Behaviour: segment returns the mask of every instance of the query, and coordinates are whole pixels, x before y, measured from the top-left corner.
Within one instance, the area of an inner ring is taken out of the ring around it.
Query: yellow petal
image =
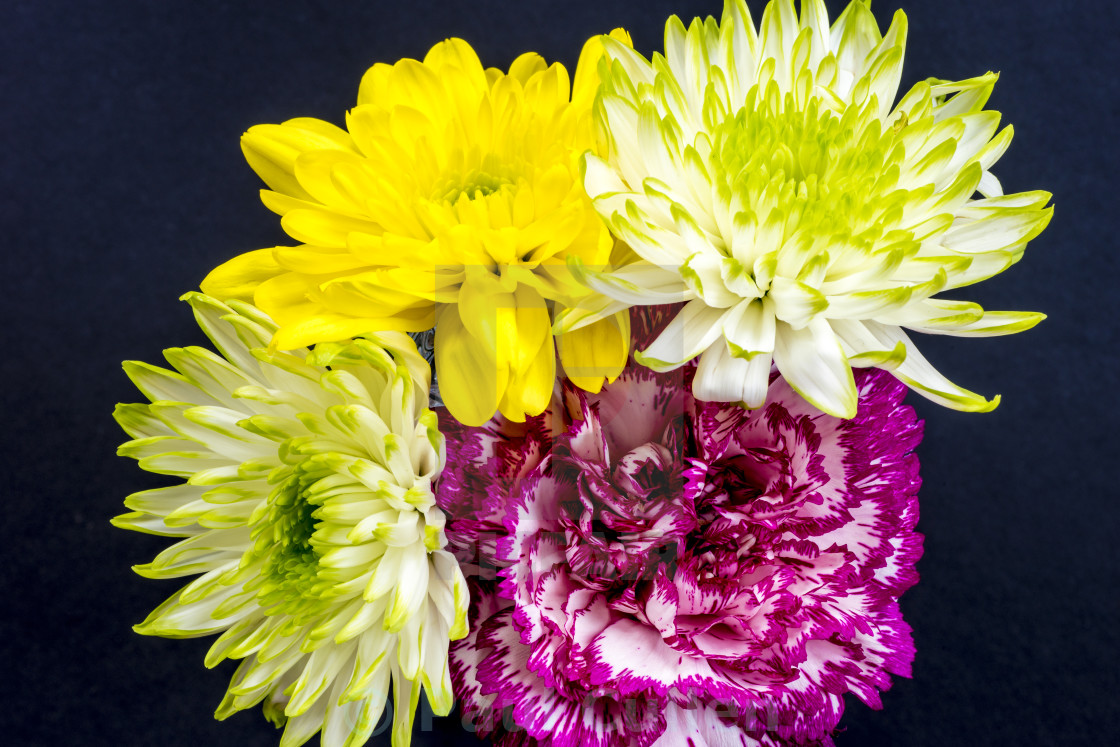
[[[459,306],[441,306],[437,319],[434,344],[435,352],[435,367],[442,397],[451,414],[460,422],[469,426],[481,426],[493,416],[509,379],[506,367],[499,368],[483,346],[469,332],[462,322]]]
[[[253,304],[270,316],[281,326],[299,321],[322,311],[322,306],[308,298],[312,288],[307,277],[301,274],[287,272],[266,280],[258,285],[251,300]]]
[[[347,131],[329,122],[311,117],[299,117],[286,120],[282,126],[303,130],[306,138],[309,133],[317,137],[316,142],[328,141],[338,148],[345,150],[355,150],[353,140]]]
[[[591,392],[599,392],[605,381],[613,381],[625,366],[629,349],[630,329],[628,309],[557,337],[557,346],[565,374],[576,386]]]
[[[504,357],[513,347],[509,342],[499,343],[499,336],[509,336],[510,330],[503,330],[499,320],[499,309],[515,309],[516,303],[514,295],[502,287],[499,279],[483,267],[467,266],[465,279],[459,293],[458,304],[462,321],[467,331],[484,351],[499,367],[508,365],[508,358]]]
[[[357,106],[382,103],[387,95],[388,81],[393,66],[385,63],[376,63],[364,74],[360,83],[357,101]]]
[[[338,143],[343,135],[348,142],[349,135],[330,124],[316,120],[303,119],[280,125],[260,125],[252,127],[242,136],[241,147],[248,163],[269,187],[278,192],[302,199],[311,199],[310,195],[299,183],[295,176],[295,161],[301,154],[317,150],[338,150],[344,147]],[[334,130],[341,132],[341,137]]]
[[[511,65],[509,71],[509,75],[517,80],[523,85],[527,82],[532,75],[545,70],[547,66],[543,58],[538,54],[534,52],[527,52],[516,58]]]
[[[346,247],[348,238],[351,233],[378,235],[382,233],[382,227],[370,221],[353,218],[326,208],[327,209],[293,209],[286,213],[281,220],[281,225],[287,233],[298,241],[305,243],[333,247]]]
[[[526,103],[533,107],[541,116],[551,118],[556,110],[564,106],[569,102],[570,94],[570,80],[566,69],[558,63],[554,63],[545,70],[532,76],[524,86],[525,99]]]
[[[247,301],[252,301],[255,289],[263,282],[286,271],[276,261],[272,249],[260,249],[240,255],[224,263],[211,271],[202,282],[200,287],[205,294],[221,300],[236,299]]]
[[[354,201],[349,194],[341,192],[334,176],[336,169],[343,166],[358,167],[358,174],[363,161],[362,157],[352,151],[334,150],[317,150],[301,153],[296,159],[293,166],[294,174],[302,187],[319,202],[352,213],[360,212],[363,208],[362,204]]]
[[[477,55],[469,43],[459,38],[452,38],[433,46],[424,58],[424,64],[430,66],[438,71],[444,71],[449,68],[464,71],[472,82],[477,84],[484,88],[486,84],[486,74]]]
[[[498,308],[498,339],[499,351],[498,360],[509,360],[511,369],[511,375],[516,376],[536,365],[539,350],[551,341],[551,319],[543,299],[537,291],[530,287],[519,286],[513,295],[513,307]],[[547,345],[552,356],[551,345]]]
[[[271,347],[281,350],[290,350],[320,343],[340,341],[363,335],[399,331],[413,331],[430,328],[433,320],[430,313],[425,317],[425,312],[421,310],[414,313],[378,318],[362,318],[322,312],[281,327],[274,336]]]
[[[284,269],[295,272],[313,274],[334,273],[353,270],[368,266],[368,262],[343,249],[328,249],[323,247],[302,245],[295,247],[277,247],[274,251],[274,260]]]
[[[431,305],[430,301],[407,289],[398,290],[386,286],[385,279],[386,271],[373,270],[360,273],[350,274],[323,281],[309,292],[309,296],[335,312],[354,317],[377,317],[390,316],[415,307]]]
[[[598,63],[604,54],[603,36],[597,35],[590,38],[583,47],[578,61],[572,88],[571,100],[573,105],[583,108],[590,108],[599,86]],[[632,48],[633,44],[629,33],[619,27],[610,32],[610,37]]]
[[[424,110],[437,117],[444,113],[443,106],[448,96],[440,77],[432,67],[411,59],[404,59],[394,65],[389,80],[389,101],[377,102],[383,107],[403,105]]]
[[[433,302],[446,303],[455,303],[458,299],[460,286],[463,279],[463,273],[450,271],[440,268],[415,269],[408,267],[399,267],[379,271],[380,281],[386,289],[394,290]]]
[[[527,416],[537,415],[547,409],[551,400],[555,382],[556,356],[551,333],[548,332],[544,342],[538,349],[528,368],[510,380],[504,396],[500,404],[500,411],[506,417],[516,422],[523,422]]]
[[[565,164],[557,164],[542,172],[535,180],[533,187],[536,217],[540,219],[548,215],[557,209],[574,186],[574,176],[570,168]]]

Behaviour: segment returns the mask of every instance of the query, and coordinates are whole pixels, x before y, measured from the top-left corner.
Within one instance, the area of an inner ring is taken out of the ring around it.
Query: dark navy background
[[[276,745],[279,736],[255,709],[219,724],[210,718],[235,667],[202,668],[208,642],[142,638],[129,630],[181,582],[142,580],[128,566],[149,560],[168,541],[113,529],[108,522],[128,493],[163,483],[113,453],[123,436],[110,416],[114,403],[139,398],[118,365],[126,357],[157,362],[161,348],[203,342],[179,294],[195,288],[208,269],[236,253],[285,242],[278,220],[258,202],[259,181],[241,158],[238,137],[250,125],[312,115],[340,123],[369,64],[418,56],[445,36],[467,37],[487,65],[504,66],[529,49],[572,66],[586,37],[624,25],[645,54],[660,48],[664,18],[720,12],[718,0],[458,1],[403,5],[374,2],[146,2],[7,0],[0,9],[0,212],[2,216],[3,450],[0,563],[5,608],[0,618],[0,725],[9,745]],[[838,745],[1107,745],[1120,739],[1117,441],[1117,244],[1117,5],[1107,2],[912,0],[904,88],[928,76],[956,79],[1003,70],[990,105],[1017,127],[1013,146],[995,169],[1007,191],[1050,189],[1057,209],[1052,224],[1013,269],[962,294],[990,308],[1044,310],[1051,318],[1027,334],[988,340],[918,337],[922,351],[950,378],[981,393],[1003,393],[1002,407],[987,415],[959,414],[911,397],[926,422],[921,529],[927,536],[921,583],[902,600],[918,646],[913,680],[898,680],[877,713],[850,699]],[[476,744],[453,720],[436,720],[414,745]],[[874,8],[884,30],[898,2],[876,0]]]

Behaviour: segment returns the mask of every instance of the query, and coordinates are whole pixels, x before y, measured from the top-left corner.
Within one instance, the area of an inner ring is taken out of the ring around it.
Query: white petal
[[[581,328],[629,308],[630,304],[599,294],[592,294],[578,302],[576,306],[564,308],[557,304],[557,311],[553,328],[553,334],[560,335]]]
[[[652,218],[647,209],[647,198],[640,195],[626,202],[626,214],[616,213],[608,221],[614,234],[626,243],[635,253],[648,262],[667,267],[677,267],[692,253],[685,239],[678,234],[676,228],[668,229],[660,226]]]
[[[602,41],[605,54],[611,61],[619,63],[625,71],[631,82],[635,85],[642,83],[653,84],[653,71],[648,60],[632,48],[613,38],[604,36]]]
[[[1002,212],[980,220],[954,225],[942,236],[941,243],[947,249],[965,254],[974,254],[1005,249],[1020,242],[1029,240],[1043,230],[1048,223],[1052,214],[1052,209],[1045,210],[1019,210]]]
[[[830,32],[830,47],[836,55],[840,73],[834,92],[846,101],[850,95],[853,83],[863,77],[869,53],[882,41],[874,16],[863,2],[851,2],[837,19]]]
[[[800,30],[792,0],[774,0],[765,7],[760,23],[759,32],[760,55],[763,59],[772,58],[776,62],[774,78],[783,92],[791,90],[792,82],[789,57],[795,40]]]
[[[802,0],[800,26],[811,30],[811,41],[810,54],[808,62],[809,69],[815,71],[823,58],[827,56],[830,51],[829,42],[829,35],[830,27],[827,9],[823,0]]]
[[[634,358],[641,364],[661,372],[673,370],[705,350],[722,335],[722,320],[726,313],[726,309],[713,309],[698,299],[687,303],[645,351],[635,351]]]
[[[700,357],[693,385],[693,393],[697,399],[706,401],[741,402],[748,408],[757,408],[765,403],[771,368],[771,357],[767,352],[749,358],[732,356],[726,342],[721,339],[712,344]]]
[[[248,351],[250,347],[267,347],[276,328],[275,324],[262,325],[252,319],[242,316],[236,316],[234,310],[222,303],[201,293],[190,293],[183,297],[190,304],[199,325],[225,358],[250,376],[254,376],[260,372],[257,361]]]
[[[977,304],[969,302],[944,299],[928,298],[876,315],[875,320],[883,324],[905,327],[918,331],[925,332],[953,334],[953,329],[979,321],[983,316],[983,309]]]
[[[604,159],[588,151],[582,162],[584,186],[588,194],[593,200],[604,195],[625,192],[630,192],[619,178],[616,172],[608,166]]]
[[[690,256],[680,268],[680,274],[691,291],[709,306],[725,309],[741,301],[741,297],[728,289],[723,280],[723,257],[710,250],[698,252]]]
[[[882,311],[901,307],[910,300],[911,290],[908,285],[880,290],[864,291],[840,295],[827,296],[828,305],[827,314],[828,319],[845,318],[859,319],[876,318]]]
[[[936,122],[972,112],[979,111],[988,100],[998,78],[998,73],[990,73],[961,81],[943,81],[932,86],[931,93],[935,99],[933,113]],[[939,104],[936,99],[941,99]]]
[[[302,745],[321,729],[325,718],[329,700],[328,698],[319,698],[308,711],[299,716],[288,718],[280,743],[280,747],[296,747]]]
[[[754,354],[763,353],[772,353],[774,347],[776,322],[770,303],[764,299],[742,301],[724,318],[722,327],[724,335],[730,344],[732,353],[740,357],[750,357]]]
[[[679,274],[647,262],[636,262],[614,269],[604,271],[584,266],[577,261],[571,262],[574,276],[589,287],[610,298],[632,305],[655,305],[681,302],[691,295]]]
[[[330,698],[321,698],[334,683],[334,679],[344,667],[352,662],[352,657],[358,645],[353,641],[318,649],[309,656],[303,671],[294,686],[291,699],[285,708],[285,714],[291,718],[304,714],[318,701],[329,702]]]
[[[905,45],[908,28],[907,18],[903,12],[897,11],[887,32],[879,45],[877,54],[873,52],[871,56],[873,60],[868,74],[873,76],[870,82],[869,95],[874,95],[879,105],[879,118],[885,121],[888,116],[898,92],[903,66]]]
[[[959,171],[970,161],[979,156],[997,131],[1000,119],[1000,113],[992,111],[982,111],[967,115],[961,118],[965,125],[965,131],[957,141],[957,146],[953,157],[946,169],[945,174],[938,183],[938,188],[943,187],[948,180],[954,178]]]
[[[376,724],[371,721],[373,706],[370,700],[361,700],[353,702],[341,703],[347,682],[346,678],[339,676],[336,681],[327,698],[328,704],[323,726],[321,740],[322,747],[345,747],[349,745],[360,744],[364,741],[363,735],[368,737]]]
[[[773,312],[776,317],[795,329],[802,329],[820,314],[828,308],[828,302],[820,291],[802,282],[779,276],[772,281],[768,297],[773,303]]]
[[[999,395],[989,401],[980,395],[957,386],[936,371],[920,353],[904,331],[899,328],[870,321],[835,320],[833,325],[838,336],[855,352],[892,350],[901,342],[905,345],[907,353],[905,359],[894,368],[893,374],[921,395],[935,402],[958,410],[986,412],[995,408],[999,402]]]
[[[427,596],[429,580],[429,567],[425,547],[421,544],[417,543],[404,548],[394,593],[385,617],[385,628],[391,632],[402,631],[414,617]]]
[[[997,177],[990,171],[984,171],[976,190],[986,197],[997,197],[1003,195],[1003,189],[1001,184]]]
[[[758,43],[754,24],[747,6],[743,0],[731,0],[724,5],[721,27],[721,46],[723,57],[721,64],[729,73],[729,94],[733,100],[741,101],[756,80],[757,49]]]
[[[858,397],[852,372],[840,344],[827,320],[818,317],[802,329],[796,329],[783,322],[778,321],[775,344],[774,362],[791,387],[809,402],[828,414],[843,418],[851,418],[856,416]]]
[[[897,315],[877,321],[887,324],[895,324],[920,332],[956,336],[985,337],[1011,334],[1030,329],[1045,319],[1045,315],[1037,312],[984,311],[978,305],[937,299],[924,301],[921,310],[915,310],[909,316]],[[926,313],[930,314],[929,318],[921,318]]]

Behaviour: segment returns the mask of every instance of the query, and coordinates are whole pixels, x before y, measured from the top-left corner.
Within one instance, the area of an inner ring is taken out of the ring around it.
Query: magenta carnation
[[[596,395],[566,387],[551,412],[518,425],[500,418],[476,429],[442,418],[449,460],[437,496],[449,516],[448,537],[474,581],[471,634],[452,649],[452,675],[466,716],[498,745],[550,745],[554,747],[827,744],[849,691],[874,708],[893,675],[909,676],[914,651],[909,628],[899,613],[898,596],[917,581],[914,565],[922,550],[917,521],[918,462],[912,451],[921,438],[921,425],[902,401],[906,386],[877,371],[857,374],[860,403],[857,417],[846,421],[815,411],[779,377],[772,382],[764,410],[694,400],[685,379],[633,367]]]

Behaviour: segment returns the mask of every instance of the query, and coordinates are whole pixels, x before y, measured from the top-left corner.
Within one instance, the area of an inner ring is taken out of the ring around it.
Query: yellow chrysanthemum
[[[482,424],[498,409],[514,421],[545,410],[557,376],[552,327],[556,315],[592,294],[568,270],[569,257],[591,265],[609,263],[616,244],[584,194],[579,171],[580,157],[596,145],[591,115],[602,45],[596,38],[584,46],[572,85],[563,65],[548,65],[534,52],[517,57],[507,72],[484,68],[467,42],[453,38],[434,46],[423,60],[374,65],[361,80],[357,106],[347,114],[347,131],[313,118],[250,128],[242,142],[247,161],[273,190],[261,193],[266,206],[281,215],[283,228],[302,245],[247,252],[212,271],[201,287],[218,298],[251,299],[281,325],[272,345],[286,349],[380,331],[421,331],[435,326],[435,362],[444,399],[451,412],[465,424]],[[578,385],[593,392],[620,372],[628,351],[628,316],[623,312],[556,339],[564,371]],[[627,34],[618,30],[614,37],[628,45]]]

